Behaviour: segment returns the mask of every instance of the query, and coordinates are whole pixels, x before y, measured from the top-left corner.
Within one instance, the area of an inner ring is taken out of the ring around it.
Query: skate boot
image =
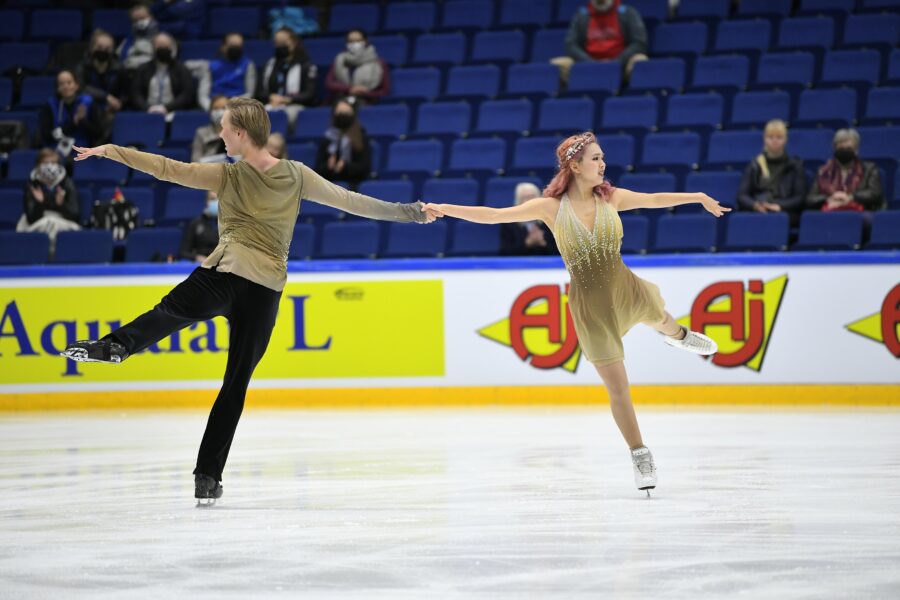
[[[644,446],[631,450],[635,481],[638,490],[646,490],[648,498],[650,494],[649,490],[656,488],[657,478],[656,468],[654,464],[652,455],[649,449]]]
[[[222,496],[223,492],[223,488],[215,478],[198,473],[195,477],[195,497],[198,501],[196,506],[213,506],[218,498]]]
[[[697,332],[691,331],[684,327],[682,327],[685,334],[682,339],[676,339],[670,336],[665,336],[664,340],[666,344],[693,353],[705,356],[711,355],[716,353],[718,349],[716,342],[707,336]]]
[[[59,355],[78,362],[96,362],[117,364],[122,362],[130,355],[123,345],[108,338],[99,340],[89,340],[77,341],[69,345]]]

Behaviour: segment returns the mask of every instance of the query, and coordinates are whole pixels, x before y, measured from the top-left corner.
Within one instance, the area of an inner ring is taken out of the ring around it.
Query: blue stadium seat
[[[788,89],[797,89],[811,87],[814,78],[815,58],[810,52],[799,52],[776,53],[768,53],[761,56],[758,66],[756,82],[757,86],[778,87]]]
[[[468,65],[449,68],[445,97],[484,97],[491,98],[496,97],[500,89],[501,71],[496,65]]]
[[[542,101],[539,108],[538,131],[543,132],[559,132],[562,136],[593,129],[595,106],[594,101],[589,98],[550,98]]]
[[[178,45],[178,59],[183,61],[190,60],[211,60],[217,57],[221,43],[221,40],[186,40]],[[330,59],[333,59],[333,54]]]
[[[560,84],[558,67],[549,63],[527,63],[511,65],[507,72],[506,94],[515,95],[532,94],[546,96],[552,96],[558,93]]]
[[[789,130],[789,153],[801,157],[804,161],[823,162],[832,156],[832,138],[834,131],[827,129],[817,128],[813,129],[793,128]]]
[[[470,103],[461,101],[447,102],[424,103],[419,105],[415,133],[422,135],[443,135],[454,136],[467,135],[471,127],[472,120]]]
[[[855,90],[846,88],[840,89],[826,89],[804,90],[799,97],[796,125],[810,125],[836,128],[850,126],[856,120],[857,95]]]
[[[866,245],[864,249],[871,250],[900,250],[900,210],[872,212],[872,216],[870,240]]]
[[[437,12],[436,2],[396,2],[387,4],[382,30],[389,31],[429,31],[435,28]]]
[[[726,19],[729,14],[731,6],[731,0],[681,0],[677,7],[677,18],[684,20],[717,20]]]
[[[425,181],[422,191],[422,198],[423,202],[444,203],[449,203],[474,206],[479,204],[479,185],[475,179],[467,178],[434,178]]]
[[[723,55],[719,56],[702,56],[698,58],[694,65],[693,77],[691,87],[695,89],[745,88],[748,82],[750,66],[749,59],[743,55]]]
[[[526,138],[519,138],[515,142],[512,168],[522,174],[538,174],[551,175],[557,166],[556,153],[556,148],[561,141],[555,136],[535,136]]]
[[[626,134],[597,135],[598,144],[604,153],[604,161],[607,166],[607,172],[612,167],[623,169],[631,169],[635,163],[636,155],[636,144],[635,139],[632,135]]]
[[[361,183],[359,189],[359,193],[383,200],[393,202],[409,203],[415,199],[413,182],[406,180],[385,180],[369,180]]]
[[[646,193],[669,192],[675,192],[677,188],[677,181],[674,175],[670,173],[626,173],[620,178],[619,187],[637,192]]]
[[[398,34],[371,36],[369,38],[370,44],[375,47],[379,57],[384,60],[392,67],[403,66],[407,63],[409,51],[409,42],[406,35]],[[394,83],[392,73],[392,84]]]
[[[0,13],[0,41],[17,41],[23,38],[25,34],[25,15],[24,11],[18,10],[2,10]]]
[[[698,55],[705,52],[708,44],[708,29],[706,24],[698,22],[690,23],[662,23],[655,30],[650,42],[651,55],[655,56],[664,55]]]
[[[102,230],[84,230],[76,231],[61,232],[57,235],[54,262],[63,264],[84,263],[108,263],[112,261],[113,247],[112,231]]]
[[[880,79],[881,65],[881,59],[879,51],[868,49],[861,50],[844,50],[830,51],[825,54],[821,80],[822,84],[845,85],[852,82],[862,82],[869,85],[876,85]]]
[[[378,251],[380,236],[379,224],[369,221],[354,221],[347,223],[327,223],[322,227],[321,258],[374,258]]]
[[[56,93],[56,76],[33,76],[23,79],[20,98],[18,105],[23,108],[28,107],[40,107],[47,104],[49,98]]]
[[[690,93],[670,96],[667,104],[666,125],[670,127],[684,127],[697,126],[720,127],[724,120],[724,99],[719,93]]]
[[[8,231],[0,231],[0,265],[22,265],[45,264],[49,262],[49,239],[46,233],[32,232],[26,232],[20,233]]]
[[[466,36],[458,31],[453,33],[422,34],[417,37],[414,45],[412,62],[418,64],[449,64],[458,65],[464,62],[466,53]]]
[[[621,243],[621,254],[646,254],[649,248],[649,241],[650,223],[648,218],[644,215],[632,214],[627,214],[620,217],[623,229],[623,235]]]
[[[384,253],[384,257],[437,257],[442,256],[446,248],[447,236],[447,226],[445,222],[438,222],[425,227],[412,223],[391,223],[388,228],[387,245]]]
[[[716,131],[710,137],[707,153],[706,164],[715,166],[730,165],[741,169],[761,152],[763,143],[761,131]],[[791,141],[791,152],[795,150],[792,136]]]
[[[287,112],[283,110],[269,110],[267,113],[270,121],[271,133],[279,133],[286,138],[288,135],[289,124]]]
[[[882,127],[867,126],[857,128],[861,139],[861,154],[865,159],[872,160],[877,160],[881,159],[889,161],[894,161],[900,158],[900,127]]]
[[[677,58],[656,58],[639,62],[635,64],[628,87],[630,91],[669,91],[680,92],[685,85],[686,77],[686,66],[684,60]]]
[[[731,125],[762,125],[772,119],[790,120],[790,110],[791,98],[789,93],[784,91],[759,91],[757,92],[744,92],[736,94],[733,100],[731,121]]]
[[[650,26],[665,20],[668,18],[669,10],[669,4],[668,0],[630,0],[626,3],[635,8],[641,15],[644,21]]]
[[[496,225],[484,225],[460,221],[455,224],[452,241],[447,255],[460,256],[489,256],[499,254],[500,246],[500,228]]]
[[[315,226],[307,223],[299,223],[295,225],[289,249],[288,260],[309,260],[314,255],[315,241]]]
[[[782,251],[787,249],[789,232],[789,216],[785,213],[766,213],[738,212],[727,216],[727,228],[725,240],[722,249],[726,251]]]
[[[20,189],[0,189],[0,230],[14,230],[16,227],[23,213],[23,191]]]
[[[532,177],[491,177],[485,182],[484,205],[496,208],[502,208],[512,206],[515,201],[515,188],[521,183],[531,183],[535,185],[540,189],[544,183],[540,180]]]
[[[842,46],[864,46],[873,47],[884,46],[894,48],[900,40],[900,14],[895,13],[869,14],[853,14],[847,17],[845,24],[842,42]]]
[[[507,146],[505,140],[494,138],[488,139],[464,139],[456,140],[452,143],[448,170],[458,173],[483,171],[500,172],[506,167]]]
[[[474,131],[480,133],[520,133],[531,131],[533,118],[533,107],[531,101],[523,99],[515,100],[491,100],[483,102],[479,109],[476,126]]]
[[[391,73],[391,98],[423,98],[429,100],[437,97],[441,92],[441,72],[433,67],[419,67],[407,69],[398,69]]]
[[[557,28],[559,29],[544,29],[536,31],[532,41],[530,58],[531,62],[545,62],[555,57],[566,56],[565,39],[567,29]]]
[[[800,5],[800,14],[827,14],[836,13],[847,14],[853,12],[855,5],[855,0],[801,0]]]
[[[443,146],[439,141],[431,140],[424,141],[398,141],[391,143],[389,147],[386,171],[398,173],[414,172],[434,174],[440,171],[443,165]]]
[[[525,50],[525,34],[521,31],[515,30],[513,31],[481,31],[476,33],[473,38],[471,57],[471,62],[487,62],[491,63],[518,62],[524,60]]]
[[[170,134],[168,139],[168,143],[175,143],[182,145],[193,142],[194,137],[197,129],[210,124],[210,117],[207,112],[198,110],[192,111],[176,111],[172,120]]]
[[[557,9],[555,17],[555,24],[564,24],[568,25],[577,11],[585,7],[585,2],[582,0],[560,0]]]
[[[502,0],[500,4],[500,13],[498,25],[502,27],[523,27],[527,26],[538,27],[543,27],[550,23],[552,19],[553,2],[549,0]]]
[[[0,111],[8,111],[12,104],[13,92],[13,87],[11,79],[4,77],[0,78]]]
[[[345,34],[352,29],[360,29],[368,33],[378,31],[380,23],[380,13],[378,4],[334,4],[331,9],[328,29],[329,33]]]
[[[131,25],[128,10],[124,9],[110,9],[94,8],[92,15],[92,29],[102,29],[108,32],[116,39],[120,39],[128,36],[131,32]]]
[[[571,70],[567,89],[570,94],[582,94],[586,93],[595,94],[602,92],[609,94],[617,94],[621,85],[622,70],[620,64],[614,61],[607,62],[588,62],[576,63]]]
[[[176,227],[168,228],[138,228],[128,234],[125,246],[125,262],[165,262],[169,256],[178,257],[183,233],[181,229]]]
[[[785,17],[789,15],[792,7],[792,0],[742,0],[738,7],[738,15],[742,17],[753,16],[770,16]]]
[[[164,115],[156,113],[120,112],[115,117],[113,124],[112,143],[125,146],[135,145],[141,148],[154,148],[160,146],[165,138],[166,123]]]
[[[10,182],[24,182],[28,180],[31,172],[35,166],[35,162],[37,158],[38,151],[29,149],[18,149],[10,152],[8,160],[7,173],[7,180]]]
[[[494,8],[494,3],[480,0],[462,0],[443,3],[443,11],[441,22],[441,29],[488,29],[493,24]]]
[[[19,67],[31,72],[43,72],[48,63],[49,55],[49,45],[45,43],[27,42],[8,42],[0,45],[0,73],[4,73],[14,68]]]
[[[115,185],[122,185],[128,176],[129,168],[125,165],[114,161],[94,159],[76,162],[73,168],[73,179],[80,184],[98,184],[103,183]]]
[[[717,25],[714,52],[735,52],[753,50],[751,51],[763,52],[767,51],[771,43],[771,24],[765,20],[724,20]]]
[[[681,133],[650,133],[644,139],[641,163],[644,166],[669,166],[678,165],[688,167],[694,167],[699,164],[701,151],[701,139],[698,133],[691,132]]]
[[[715,252],[717,235],[717,225],[716,218],[707,214],[689,214],[687,215],[663,215],[656,221],[656,234],[652,252],[661,253],[702,252]]]
[[[375,137],[387,137],[394,138],[407,135],[409,128],[409,108],[404,104],[366,105],[359,110],[359,119],[369,135]]]
[[[330,126],[331,120],[331,107],[310,107],[300,112],[297,117],[292,138],[299,140],[320,139],[326,129]]]
[[[782,49],[814,48],[825,49],[831,48],[835,42],[835,25],[832,17],[814,16],[812,17],[800,17],[784,19],[780,25],[777,46]]]
[[[155,207],[155,197],[154,190],[148,187],[136,186],[120,186],[119,188],[126,200],[134,204],[138,211],[138,219],[140,224],[147,225],[151,225],[155,223],[157,217]],[[111,201],[116,188],[111,186],[107,186],[99,189],[96,198],[98,202],[107,203]],[[85,215],[86,219],[90,217],[90,211]],[[79,190],[79,197],[83,191]],[[194,216],[200,215],[198,211]]]
[[[900,83],[900,49],[895,49],[889,54],[886,82],[895,84]]]
[[[650,129],[656,127],[659,120],[659,104],[657,98],[650,96],[636,96],[632,97],[610,97],[604,101],[601,127],[605,130],[612,130],[626,128],[643,128]]]
[[[331,66],[336,55],[346,49],[346,42],[344,36],[334,36],[330,37],[321,37],[308,39],[304,41],[304,46],[310,58],[311,62],[321,68],[327,69]],[[180,53],[182,57],[186,42],[181,45]]]
[[[298,221],[304,223],[315,224],[339,220],[347,216],[346,213],[332,207],[312,201],[305,200],[301,202]]]
[[[171,187],[167,192],[161,221],[162,226],[183,226],[201,214],[205,208],[206,200],[206,191],[197,189],[179,187]]]
[[[703,172],[692,172],[687,175],[684,188],[688,192],[702,192],[717,200],[722,204],[733,208],[737,207],[737,197],[742,175],[740,171],[705,171]]]
[[[227,33],[237,32],[247,36],[256,36],[261,27],[260,10],[257,6],[246,7],[221,7],[208,12],[209,18],[207,32],[209,36],[220,37]]]
[[[878,124],[884,124],[900,122],[900,87],[884,87],[870,89],[868,96],[866,112],[865,111],[866,122]]]
[[[35,40],[77,40],[81,38],[83,27],[83,13],[79,10],[39,9],[31,13],[29,38]]]
[[[851,212],[823,212],[811,210],[806,210],[801,215],[798,240],[792,249],[797,250],[850,250],[859,249],[862,241],[864,218],[863,213]]]
[[[882,12],[882,9],[888,9],[896,7],[896,0],[861,0],[861,8],[865,10],[872,10]]]

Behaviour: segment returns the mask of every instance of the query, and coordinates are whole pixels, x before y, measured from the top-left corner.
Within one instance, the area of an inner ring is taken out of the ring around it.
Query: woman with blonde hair
[[[634,275],[623,262],[620,254],[622,227],[618,212],[642,208],[662,208],[698,202],[717,218],[730,210],[703,193],[640,193],[614,187],[604,179],[605,165],[603,153],[593,133],[586,132],[566,139],[557,148],[558,172],[539,198],[508,208],[471,207],[446,204],[426,204],[422,209],[474,222],[491,224],[541,220],[552,231],[571,278],[568,300],[573,323],[584,355],[595,367],[607,388],[615,421],[630,449],[636,485],[641,490],[653,489],[657,482],[656,468],[650,450],[644,445],[633,407],[625,368],[622,338],[635,324],[643,323],[662,333],[668,345],[701,355],[712,355],[718,350],[715,342],[706,336],[680,326],[666,310],[658,287]]]

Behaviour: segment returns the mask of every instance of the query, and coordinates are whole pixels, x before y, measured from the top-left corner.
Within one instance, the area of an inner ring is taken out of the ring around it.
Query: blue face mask
[[[205,212],[209,216],[214,217],[218,217],[219,208],[219,204],[218,200],[212,200],[208,202]]]

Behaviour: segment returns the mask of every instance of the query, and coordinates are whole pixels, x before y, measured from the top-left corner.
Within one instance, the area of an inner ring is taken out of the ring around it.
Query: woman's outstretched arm
[[[73,147],[77,153],[75,160],[79,161],[84,160],[92,156],[104,157],[125,164],[130,167],[149,174],[160,180],[172,182],[187,187],[220,192],[225,180],[225,164],[195,163],[186,163],[174,160],[158,155],[110,144],[106,144],[92,148]]]
[[[612,203],[618,211],[623,211],[644,208],[664,208],[693,203],[700,203],[709,212],[720,218],[725,212],[729,212],[733,209],[721,205],[714,199],[703,193],[651,193],[651,194],[635,192],[621,188],[615,188],[611,198]]]
[[[559,202],[553,198],[535,198],[518,205],[504,208],[479,207],[429,203],[424,205],[423,210],[431,210],[443,216],[448,216],[483,224],[493,224],[523,222],[539,220],[553,226],[552,219]]]

